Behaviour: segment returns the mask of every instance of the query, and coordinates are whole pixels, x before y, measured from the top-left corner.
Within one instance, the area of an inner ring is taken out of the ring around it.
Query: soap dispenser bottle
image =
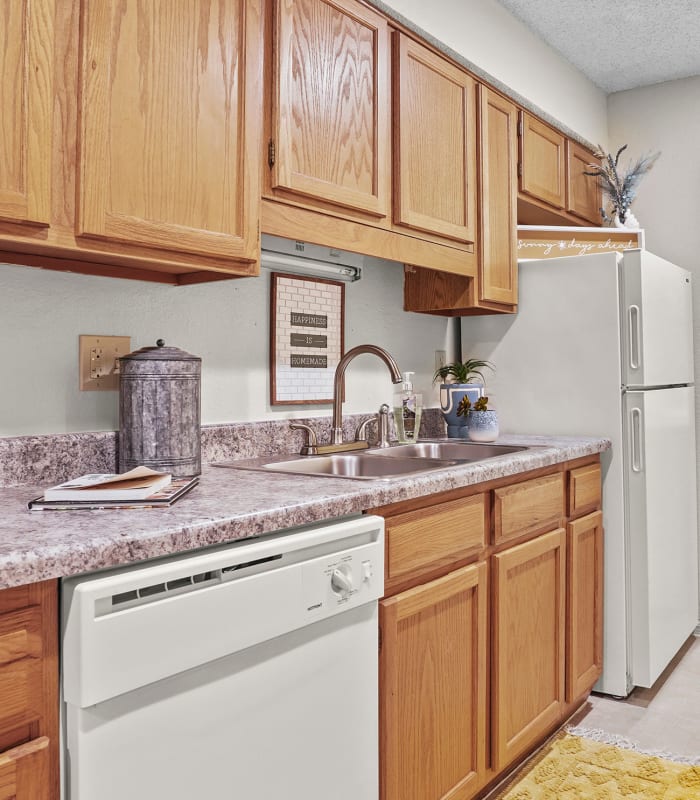
[[[422,396],[414,392],[412,379],[415,373],[406,371],[403,375],[403,379],[401,391],[395,394],[393,403],[395,423],[398,441],[402,443],[411,443],[417,441],[419,432],[422,410]]]

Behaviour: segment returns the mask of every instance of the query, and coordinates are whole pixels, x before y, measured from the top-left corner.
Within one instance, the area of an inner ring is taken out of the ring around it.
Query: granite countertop
[[[498,444],[526,445],[530,449],[477,463],[458,465],[430,473],[386,480],[366,481],[204,467],[198,487],[171,507],[162,509],[86,511],[27,511],[27,501],[41,494],[44,487],[26,486],[0,489],[0,588],[77,574],[255,536],[316,521],[355,514],[374,507],[454,489],[547,466],[604,451],[611,446],[606,438],[574,437],[501,436]]]

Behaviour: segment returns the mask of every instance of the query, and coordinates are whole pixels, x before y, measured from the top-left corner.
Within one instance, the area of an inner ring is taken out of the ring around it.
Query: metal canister
[[[154,347],[145,347],[120,358],[120,389],[119,468],[121,472],[142,465],[180,477],[197,475],[201,473],[201,358],[174,347],[166,347],[163,340],[159,339]]]

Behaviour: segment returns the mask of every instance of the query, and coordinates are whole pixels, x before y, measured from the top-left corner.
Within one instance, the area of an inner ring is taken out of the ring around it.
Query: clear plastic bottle
[[[422,411],[422,395],[414,392],[412,379],[415,372],[404,372],[401,391],[395,394],[393,399],[394,419],[399,443],[411,443],[418,440]]]

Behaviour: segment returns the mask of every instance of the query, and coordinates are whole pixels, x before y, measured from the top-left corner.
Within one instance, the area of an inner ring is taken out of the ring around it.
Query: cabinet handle
[[[643,455],[641,429],[641,409],[635,407],[631,411],[631,463],[633,472],[640,473],[643,471]]]
[[[629,364],[632,369],[637,369],[639,366],[640,344],[639,309],[638,305],[630,305],[628,308],[629,332]]]

